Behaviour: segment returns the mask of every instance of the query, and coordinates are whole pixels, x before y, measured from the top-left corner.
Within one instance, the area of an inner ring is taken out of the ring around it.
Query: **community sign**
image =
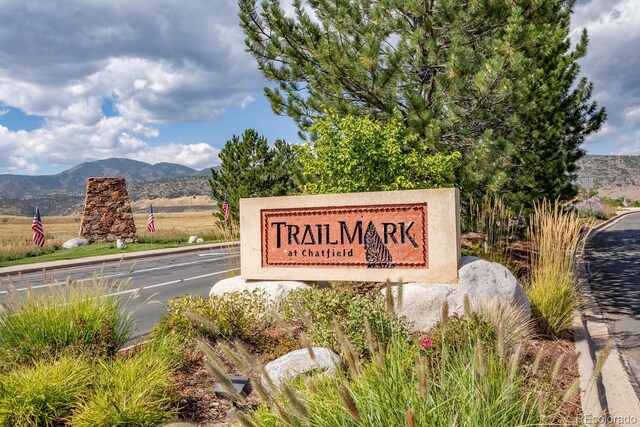
[[[453,283],[457,281],[458,262],[460,257],[459,194],[457,189],[438,189],[342,194],[242,199],[240,203],[241,231],[241,276],[245,279],[265,280],[346,281],[390,281]]]

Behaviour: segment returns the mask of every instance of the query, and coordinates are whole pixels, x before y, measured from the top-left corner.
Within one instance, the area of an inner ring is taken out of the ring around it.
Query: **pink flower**
[[[432,346],[433,345],[433,341],[428,337],[424,337],[421,341],[421,344],[422,348],[427,348]]]

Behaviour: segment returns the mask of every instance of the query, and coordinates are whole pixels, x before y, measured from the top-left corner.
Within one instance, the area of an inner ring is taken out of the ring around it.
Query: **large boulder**
[[[292,351],[269,363],[265,367],[265,371],[275,386],[277,386],[284,381],[293,379],[300,375],[315,371],[323,371],[330,375],[334,375],[338,370],[341,364],[340,357],[329,348],[319,347],[313,347],[313,359],[307,349],[303,349]]]
[[[495,300],[506,305],[520,308],[524,318],[529,319],[531,314],[530,305],[524,289],[510,271],[500,264],[475,257],[462,257],[460,263],[458,285],[419,283],[409,283],[402,285],[402,299],[398,302],[398,286],[392,286],[392,292],[396,313],[407,318],[411,323],[410,331],[428,331],[440,320],[443,305],[446,300],[449,307],[449,314],[464,314],[464,298],[468,296],[471,307],[475,307],[488,301]]]
[[[193,235],[189,237],[188,242],[190,244],[196,243],[198,238],[198,236],[193,236]]]
[[[434,284],[418,283],[408,283],[402,285],[402,300],[398,301],[399,286],[392,286],[392,293],[396,313],[400,316],[406,317],[411,322],[410,331],[427,331],[441,319],[441,309],[444,303],[447,299],[455,290],[457,285]],[[381,292],[386,293],[386,289],[383,288]]]
[[[67,241],[62,244],[62,247],[66,249],[70,249],[89,244],[89,240],[88,239],[80,238],[74,238]]]
[[[309,289],[313,287],[307,283],[298,281],[250,281],[243,279],[239,276],[235,276],[230,278],[224,279],[216,283],[212,288],[209,295],[221,296],[227,293],[247,291],[252,292],[256,290],[262,291],[270,302],[277,302],[285,298],[293,289]]]
[[[531,318],[531,311],[528,298],[524,289],[509,269],[498,263],[475,257],[462,257],[459,273],[458,287],[448,300],[451,313],[464,314],[464,298],[466,294],[472,306],[476,303],[495,299],[508,305],[520,308],[527,319]]]

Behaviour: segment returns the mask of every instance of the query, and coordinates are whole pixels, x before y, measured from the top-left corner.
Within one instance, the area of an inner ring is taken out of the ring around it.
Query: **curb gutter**
[[[584,424],[590,426],[610,425],[623,426],[635,426],[640,418],[640,403],[629,375],[627,364],[608,330],[606,314],[601,310],[591,291],[589,280],[591,273],[582,253],[579,262],[579,279],[583,284],[581,290],[588,303],[588,308],[584,313],[576,315],[573,323],[575,334],[575,345],[578,356],[577,360],[580,377],[581,399]],[[627,215],[640,213],[639,211],[630,211],[617,216],[593,228],[586,240],[596,236],[601,231],[614,225]],[[605,351],[609,351],[609,355],[601,366],[599,375],[594,377],[599,358]]]
[[[135,252],[131,252],[120,254],[113,254],[67,260],[54,261],[0,268],[0,275],[7,275],[19,273],[23,274],[58,268],[74,267],[115,261],[146,258],[161,255],[186,253],[207,250],[238,247],[240,242],[228,242],[209,244],[203,244],[174,248],[168,248]]]

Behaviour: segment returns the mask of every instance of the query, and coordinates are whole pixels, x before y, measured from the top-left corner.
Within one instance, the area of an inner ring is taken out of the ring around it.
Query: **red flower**
[[[433,345],[433,341],[428,337],[424,337],[421,342],[422,349],[423,348],[427,348],[432,346]]]

